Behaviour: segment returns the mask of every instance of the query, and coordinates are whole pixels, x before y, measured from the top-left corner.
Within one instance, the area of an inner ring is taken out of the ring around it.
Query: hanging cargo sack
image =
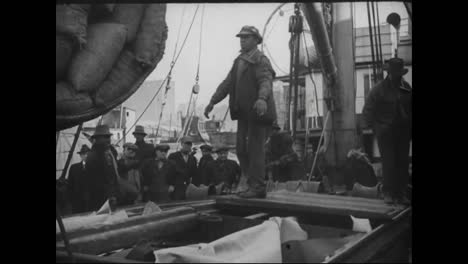
[[[87,43],[84,49],[81,50],[72,61],[68,74],[69,80],[77,92],[92,92],[100,85],[112,68],[122,50],[125,41],[126,33],[126,28],[124,25],[113,23],[102,23],[98,24],[90,25],[88,29]]]
[[[148,4],[144,12],[140,27],[136,36],[135,45],[135,52],[137,60],[144,65],[155,66],[161,59],[164,53],[165,45],[165,41],[167,38],[167,25],[165,20],[166,4]]]
[[[70,63],[75,46],[74,44],[77,43],[72,38],[65,34],[57,33],[56,36],[56,82],[63,79],[68,68],[69,63]]]
[[[131,87],[136,85],[138,87],[141,83],[136,83],[141,77],[144,73],[144,70],[136,60],[134,55],[131,51],[124,49],[119,58],[117,62],[108,75],[104,81],[100,86],[96,92],[95,97],[95,101],[97,106],[104,106],[107,102],[107,104],[130,90]]]
[[[126,43],[132,42],[135,38],[140,25],[141,20],[143,15],[145,4],[116,4],[113,13],[113,17],[116,22],[125,25],[127,28],[127,34]]]
[[[86,44],[87,25],[88,13],[90,6],[89,4],[66,4],[64,5],[56,5],[56,31],[62,33],[68,34],[75,38],[80,43],[80,47]]]
[[[84,93],[85,94],[78,93],[73,89],[71,85],[65,82],[56,83],[56,115],[64,115],[71,114],[80,113],[89,109],[93,106],[92,101],[88,94]]]

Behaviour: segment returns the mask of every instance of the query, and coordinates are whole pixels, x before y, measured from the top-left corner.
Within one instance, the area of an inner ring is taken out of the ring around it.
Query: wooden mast
[[[355,99],[354,62],[354,45],[349,44],[354,42],[351,3],[333,3],[333,18],[332,37],[333,49],[331,49],[330,41],[325,26],[321,6],[316,3],[305,3],[303,6],[305,10],[305,17],[310,27],[314,43],[318,53],[322,67],[323,72],[323,76],[325,80],[324,95],[326,95],[324,109],[324,117],[330,110],[330,116],[331,120],[325,126],[325,157],[331,169],[329,174],[335,183],[341,184],[342,182],[339,171],[346,159],[346,155],[349,150],[355,147],[356,137]]]
[[[332,39],[335,62],[338,69],[337,75],[337,80],[334,86],[325,86],[325,90],[331,89],[330,93],[326,90],[324,94],[331,94],[334,102],[335,108],[332,112],[331,119],[326,129],[330,142],[330,146],[327,150],[325,156],[330,165],[335,169],[331,176],[335,183],[342,183],[342,176],[339,172],[346,159],[348,151],[356,146],[356,125],[355,102],[355,77],[354,46],[349,43],[354,43],[352,13],[352,3],[343,3],[333,3],[333,20]],[[325,111],[330,111],[327,107]]]

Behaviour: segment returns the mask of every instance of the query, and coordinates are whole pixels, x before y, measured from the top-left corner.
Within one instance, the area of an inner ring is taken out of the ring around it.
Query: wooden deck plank
[[[267,199],[274,200],[279,200],[296,201],[300,203],[304,203],[321,204],[333,206],[341,206],[362,208],[379,211],[386,212],[390,212],[394,210],[394,207],[386,204],[382,201],[382,202],[378,204],[374,203],[367,203],[364,201],[359,201],[357,202],[353,200],[341,199],[328,199],[329,196],[323,194],[322,197],[315,197],[299,196],[292,193],[287,193],[281,192],[283,193],[270,193],[267,195]]]
[[[244,199],[233,196],[219,197],[216,201],[217,205],[221,207],[250,208],[264,208],[268,209],[292,211],[305,212],[313,212],[337,215],[352,215],[360,218],[383,219],[390,219],[400,211],[383,203],[378,207],[369,205],[366,207],[363,200],[353,204],[352,200],[338,199],[333,199],[327,200],[328,195],[313,194],[313,196],[300,199],[296,197],[281,196],[280,199],[271,198],[261,199]]]
[[[299,204],[308,205],[325,206],[333,208],[344,208],[358,210],[373,212],[378,212],[384,214],[391,213],[394,209],[393,207],[383,206],[373,206],[354,204],[352,202],[328,201],[324,200],[316,201],[318,200],[299,199],[295,197],[289,197],[286,195],[279,196],[268,198],[267,199],[271,201],[287,202]]]

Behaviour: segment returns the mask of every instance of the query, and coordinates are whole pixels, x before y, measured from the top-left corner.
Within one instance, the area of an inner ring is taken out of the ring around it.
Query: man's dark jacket
[[[118,187],[117,176],[112,159],[115,161],[115,154],[112,148],[94,144],[91,150],[88,154],[86,162],[86,182],[88,198],[89,198],[88,210],[98,210],[109,197],[117,197],[118,193]]]
[[[370,92],[366,100],[363,110],[363,115],[368,125],[373,128],[375,133],[378,135],[385,131],[392,128],[392,126],[398,115],[402,116],[403,124],[411,127],[412,121],[412,87],[405,81],[403,81],[403,87],[397,89],[391,85],[391,81],[388,76],[386,79],[376,85]]]
[[[229,104],[231,120],[247,120],[254,118],[261,123],[270,124],[276,119],[276,110],[272,90],[272,82],[275,76],[275,73],[267,57],[260,50],[256,50],[252,53],[242,54],[236,58],[232,67],[224,81],[218,87],[211,99],[211,103],[215,104],[221,101],[229,94]],[[267,113],[262,117],[258,117],[253,107],[258,98],[264,99],[267,103]],[[237,79],[237,71],[239,64],[239,60],[243,60],[245,65],[239,79]]]
[[[168,191],[169,185],[175,186],[176,184],[175,180],[176,168],[175,162],[171,160],[162,160],[163,164],[161,168],[158,168],[158,161],[153,159],[145,161],[142,167],[142,185],[148,187],[147,198],[154,202],[163,202],[169,200],[169,193]]]
[[[185,199],[185,191],[186,187],[191,181],[192,177],[196,177],[197,171],[197,163],[196,158],[189,154],[187,162],[186,163],[181,152],[177,151],[178,152],[172,153],[169,155],[168,159],[175,162],[176,170],[174,183],[175,189],[172,199],[177,200]]]
[[[209,162],[207,172],[207,181],[208,185],[213,185],[211,184],[217,185],[223,182],[229,186],[235,185],[239,182],[241,171],[240,167],[235,161],[231,160],[222,160],[218,159],[213,161]]]
[[[138,146],[138,149],[136,153],[136,157],[135,158],[140,161],[140,165],[142,166],[143,165],[143,161],[148,160],[154,157],[155,153],[154,152],[154,146],[151,144],[147,143],[144,141],[138,141],[134,143],[134,144]]]
[[[192,179],[192,183],[197,186],[198,186],[201,184],[207,185],[207,175],[208,171],[207,170],[209,162],[213,161],[214,160],[212,156],[213,155],[205,155],[201,157],[201,158],[198,165],[196,178],[194,178]]]
[[[86,180],[85,169],[83,165],[83,161],[72,165],[70,167],[68,179],[68,188],[70,196],[70,199],[72,207],[72,213],[79,213],[86,212],[86,198],[85,194],[86,190]]]

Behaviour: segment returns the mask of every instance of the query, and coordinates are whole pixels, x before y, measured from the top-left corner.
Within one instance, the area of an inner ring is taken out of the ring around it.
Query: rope
[[[289,74],[281,68],[279,66],[274,59],[269,50],[266,44],[264,44],[265,50],[269,56],[269,57],[273,63],[276,68],[280,70],[283,74]]]
[[[220,132],[222,128],[223,130],[225,123],[225,121],[227,117],[227,115],[229,111],[229,105],[226,110],[226,112],[223,119],[220,129]]]
[[[267,20],[264,27],[262,34],[262,38],[265,39],[265,34],[267,26],[271,20],[272,18],[279,9],[280,11],[281,7],[282,7],[288,3],[283,3],[279,5],[272,13]],[[261,51],[263,51],[263,49],[265,41],[261,42],[263,43],[261,47]]]
[[[181,138],[187,134],[189,129],[189,125],[191,122],[195,109],[196,101],[198,97],[198,92],[196,95],[194,99],[193,100],[193,109],[190,113],[190,109],[192,105],[192,100],[194,92],[194,90],[192,89],[186,114],[185,119],[186,120],[183,128],[177,140],[177,142],[179,142]],[[200,27],[199,48],[199,52],[196,77],[195,79],[196,83],[195,85],[198,85],[199,78],[199,74],[201,58],[202,44],[203,25],[204,15],[205,5],[203,5],[203,8],[201,18]]]
[[[279,66],[274,59],[269,50],[266,44],[264,45],[265,49],[265,50],[269,56],[269,57],[273,63],[276,68],[280,70],[283,74],[289,74],[281,68]]]
[[[367,9],[368,23],[370,42],[371,48],[372,64],[374,79],[374,84],[375,82],[376,75],[375,62],[374,47],[373,40],[372,27],[370,10],[369,1],[367,3]]]
[[[377,75],[375,78],[376,81],[379,81],[380,77],[381,69],[381,55],[379,49],[379,35],[376,27],[379,27],[376,25],[375,6],[373,1],[371,4],[372,16],[372,20],[373,24],[372,26],[374,35],[375,45],[376,54],[377,70]]]
[[[175,46],[174,53],[172,59],[173,62],[174,60],[174,58],[176,54],[177,48],[177,47],[179,40],[182,24],[183,19],[185,14],[186,5],[185,4],[182,12],[181,20],[179,25],[178,34]]]
[[[205,5],[203,5],[203,9],[202,11],[200,27],[199,48],[198,64],[197,67],[196,81],[198,84],[199,76],[199,72],[201,59],[201,55],[202,39],[203,27],[203,23],[204,15]]]
[[[135,127],[138,122],[150,106],[159,93],[166,80],[168,79],[171,74],[172,70],[174,67],[185,45],[187,39],[191,31],[192,26],[198,11],[199,5],[198,5],[196,10],[194,14],[189,28],[185,38],[179,51],[179,52],[176,57],[175,60],[172,61],[170,66],[171,68],[153,97],[152,98],[143,111],[134,123],[128,130],[125,134],[116,144],[117,144],[122,140],[123,140],[132,128]]]
[[[328,111],[326,117],[324,125],[322,129],[321,135],[318,143],[317,150],[315,153],[313,164],[309,175],[308,181],[310,181],[315,167],[317,158],[318,156],[318,152],[320,148],[320,144],[321,145],[325,130],[330,114],[331,111]]]

